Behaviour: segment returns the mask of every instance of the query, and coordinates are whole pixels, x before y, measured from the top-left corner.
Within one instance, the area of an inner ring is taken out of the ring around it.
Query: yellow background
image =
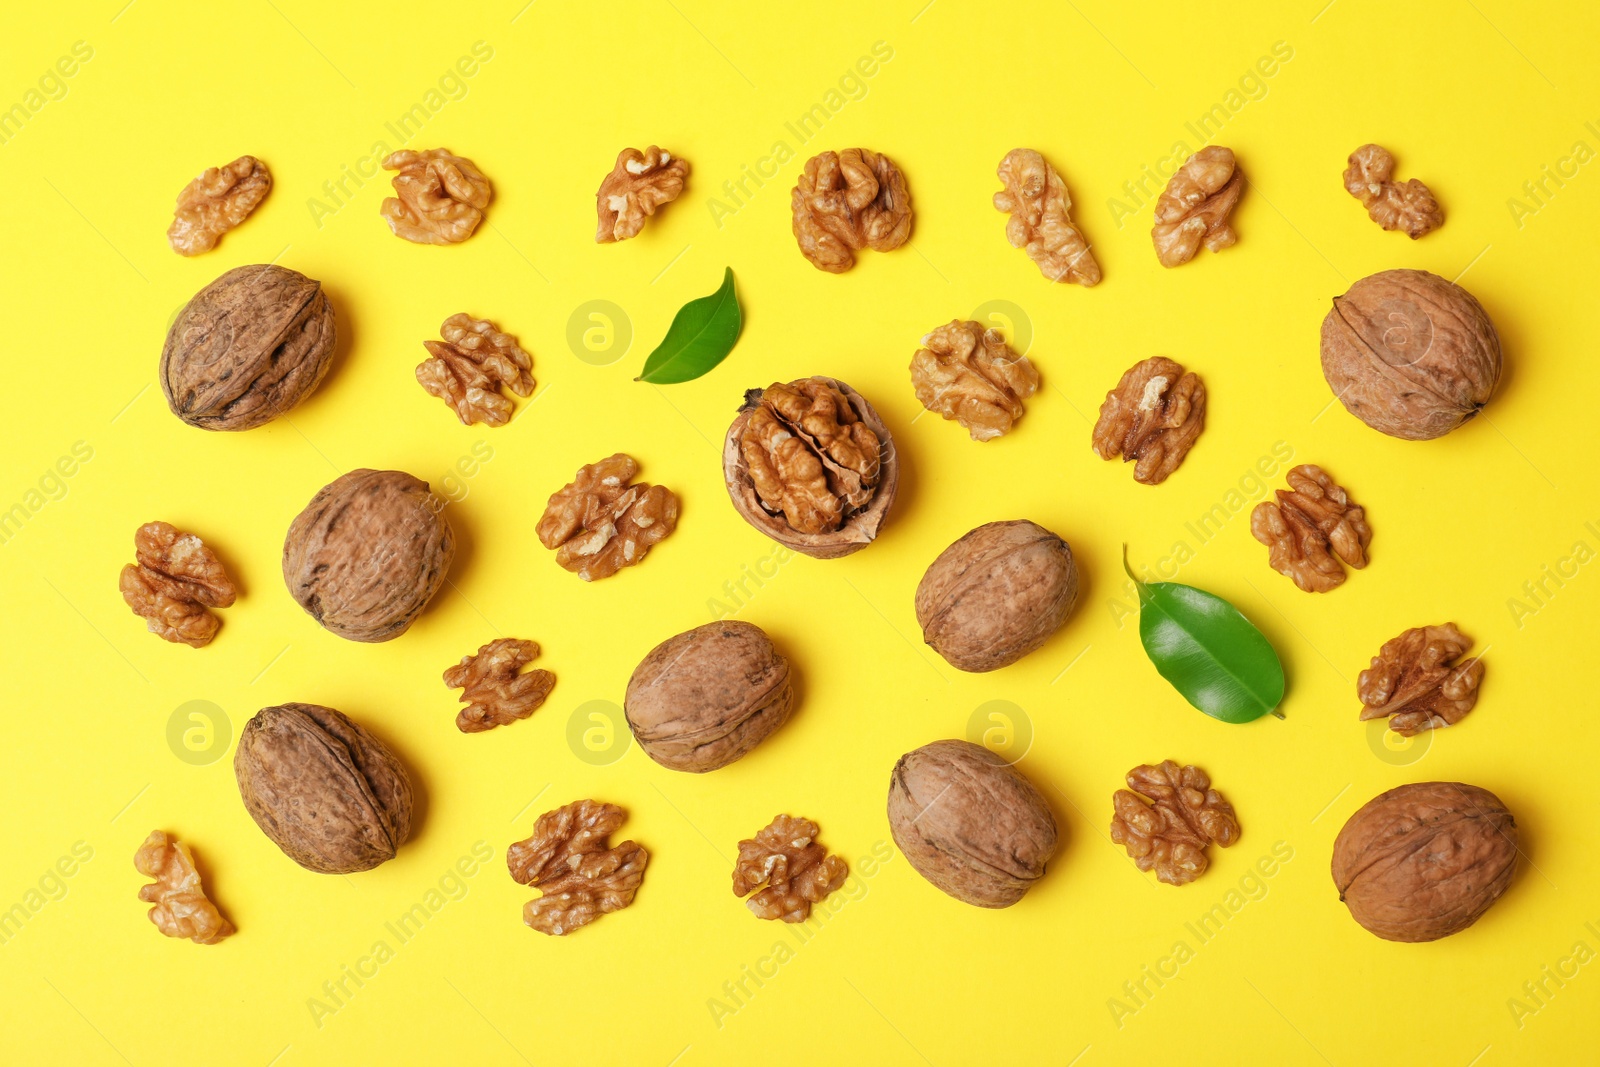
[[[0,293],[8,332],[0,509],[22,504],[28,521],[2,544],[4,699],[0,905],[29,915],[0,948],[6,1059],[21,1063],[1138,1063],[1545,1063],[1592,1056],[1600,967],[1561,961],[1600,947],[1592,760],[1594,631],[1600,567],[1561,562],[1600,545],[1594,462],[1594,235],[1600,227],[1600,78],[1590,54],[1600,20],[1588,4],[1347,0],[1230,5],[926,2],[715,5],[697,0],[441,4],[100,2],[13,6],[0,39],[0,107],[23,102],[28,121],[0,146]],[[339,707],[394,743],[426,794],[421,830],[393,863],[350,878],[301,871],[257,831],[238,801],[228,749],[187,763],[167,741],[173,710],[196,699],[219,707],[234,737],[258,707],[301,700]],[[894,433],[905,474],[880,542],[844,560],[771,562],[772,546],[735,515],[720,484],[719,443],[745,388],[814,373],[839,375],[873,400]],[[1508,369],[1486,416],[1431,444],[1386,439],[1329,403],[1316,341],[1330,298],[1367,273],[1404,265],[1462,279],[1499,326]],[[1352,923],[1327,875],[1331,841],[1352,810],[1386,787],[1435,778],[1483,784],[1515,811],[1527,852],[1510,893],[1471,930],[1433,945],[1389,945]],[[968,729],[989,701],[1013,706],[987,739],[1033,738],[1021,766],[1052,803],[1066,839],[1045,880],[1009,911],[974,910],[934,890],[884,846],[887,775],[903,751]],[[366,647],[324,633],[285,594],[277,564],[286,525],[322,484],[356,466],[402,468],[457,496],[445,512],[461,544],[448,589],[399,641]],[[736,616],[766,627],[794,662],[802,697],[793,720],[743,761],[703,777],[665,771],[631,746],[615,762],[568,747],[569,722],[588,701],[620,702],[630,670],[657,641],[713,618],[741,579]],[[166,324],[193,293],[227,268],[271,260],[322,280],[338,312],[338,359],[320,391],[286,417],[248,434],[206,434],[174,419],[153,382]],[[1077,613],[1047,647],[985,677],[957,673],[920,643],[911,594],[936,552],[977,523],[1025,515],[1070,539],[1085,577]],[[1191,709],[1156,675],[1119,609],[1121,542],[1150,567],[1185,545],[1179,577],[1230,598],[1274,640],[1290,677],[1285,719],[1224,726]],[[588,796],[621,803],[652,860],[636,905],[562,940],[528,931],[501,855],[541,811]],[[1017,306],[1045,384],[1012,436],[983,445],[918,408],[906,364],[925,331],[997,299]],[[532,534],[545,499],[585,463],[622,449],[682,497],[682,525],[637,568],[591,586],[560,570]],[[803,261],[790,234],[788,192],[807,155],[855,144],[885,151],[905,169],[917,214],[912,244],[833,277]],[[1131,765],[1171,757],[1203,765],[1238,809],[1244,835],[1196,885],[1159,886],[1106,839],[1110,795]],[[1331,595],[1307,596],[1270,570],[1246,518],[1278,442],[1347,485],[1374,527],[1371,565]],[[1451,619],[1489,651],[1481,704],[1460,727],[1397,749],[1358,721],[1353,679],[1382,642],[1406,627]],[[377,214],[386,178],[348,180],[339,208],[326,194],[417,103],[427,118],[412,147],[446,146],[476,161],[496,187],[485,226],[464,246],[433,249],[397,241]],[[1233,249],[1164,271],[1149,247],[1150,197],[1125,193],[1216,104],[1248,178]],[[1162,352],[1202,373],[1212,396],[1207,432],[1171,481],[1150,489],[1088,449],[1094,411],[1126,366]],[[199,534],[221,553],[244,590],[213,646],[197,651],[150,637],[116,593],[135,527],[157,517]],[[735,845],[782,810],[813,817],[858,874],[811,940],[753,918],[727,888]],[[464,427],[411,376],[442,319],[461,310],[493,319],[533,352],[540,392],[506,428]],[[1040,148],[1064,174],[1106,277],[1097,289],[1050,285],[1004,238],[994,167],[1016,145]],[[461,736],[442,669],[497,634],[537,639],[559,683],[531,721]],[[131,854],[155,826],[190,841],[238,935],[215,948],[162,939],[145,920]],[[212,253],[186,261],[164,242],[174,196],[196,172],[248,152],[268,161],[277,183],[262,207]],[[713,290],[731,264],[748,319],[732,357],[698,382],[659,388],[631,381],[680,304]],[[632,242],[596,246],[592,194],[621,147],[655,142],[693,162],[689,190]],[[1386,144],[1446,205],[1445,228],[1417,243],[1378,229],[1340,186],[1346,154],[1368,140]],[[597,299],[621,308],[634,337],[614,363],[568,345],[573,310]],[[394,954],[338,1002],[323,992],[383,940]],[[779,140],[795,155],[732,202],[721,189],[763,165]],[[420,902],[431,917],[402,945],[385,926]],[[1539,608],[1522,589],[1549,567],[1569,574]],[[829,117],[807,143],[784,126],[820,102]],[[93,56],[29,98],[77,41]],[[879,41],[893,56],[827,96]],[[1205,540],[1186,527],[1219,503],[1231,517]],[[47,475],[78,441],[93,452],[67,479]],[[1205,941],[1185,926],[1220,904],[1227,921]],[[478,41],[492,54],[467,77],[449,76]]]

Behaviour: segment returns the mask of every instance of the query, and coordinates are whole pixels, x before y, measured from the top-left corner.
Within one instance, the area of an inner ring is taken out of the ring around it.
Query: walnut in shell
[[[556,551],[558,564],[586,581],[605,578],[642,561],[651,548],[675,530],[679,509],[677,496],[663,486],[632,482],[640,467],[631,456],[619,453],[581,468],[573,481],[551,496],[535,530],[543,546]]]
[[[610,847],[609,838],[626,820],[626,812],[618,806],[590,800],[580,800],[540,816],[530,837],[507,847],[507,866],[514,881],[540,889],[543,895],[524,905],[524,924],[547,935],[561,936],[632,904],[649,861],[649,852],[631,840]]]
[[[1054,282],[1079,284],[1087,288],[1098,284],[1102,277],[1101,269],[1083,235],[1070,218],[1071,199],[1060,176],[1036,150],[1017,148],[1008,153],[999,165],[998,174],[1005,188],[993,196],[994,207],[1010,214],[1006,230],[1007,239],[1013,247],[1024,249],[1045,277]]]
[[[733,894],[738,897],[749,897],[746,903],[752,913],[763,919],[777,919],[791,923],[805,922],[813,907],[842,885],[849,873],[848,865],[839,856],[832,855],[817,841],[818,825],[810,820],[779,814],[752,839],[741,840],[733,876]]]
[[[443,585],[456,549],[453,535],[426,483],[404,472],[360,469],[342,476],[320,490],[290,526],[284,545],[282,568],[285,583],[296,602],[330,632],[354,641],[377,642],[396,638],[412,624]]]
[[[891,832],[897,846],[917,872],[937,888],[959,900],[979,907],[1002,908],[1016,903],[1042,876],[1059,843],[1056,822],[1040,791],[1013,766],[984,747],[962,740],[942,740],[925,745],[901,757],[892,772],[887,809]]]
[[[198,944],[216,944],[235,932],[234,928],[207,897],[191,851],[188,845],[159,829],[152,831],[136,852],[134,864],[139,873],[156,881],[139,889],[139,900],[155,905],[147,912],[151,922],[167,937],[186,938]]]
[[[448,403],[465,426],[480,422],[492,427],[506,424],[513,414],[513,404],[501,391],[504,386],[520,397],[530,396],[535,388],[531,359],[513,337],[498,330],[493,323],[460,313],[448,317],[441,326],[442,341],[423,341],[430,357],[417,366],[414,374],[426,392]]]
[[[296,406],[320,384],[330,365],[335,347],[334,312],[318,282],[290,269],[268,264],[230,269],[195,295],[177,316],[166,337],[158,375],[170,410],[187,424],[208,430],[237,431],[258,427]]]
[[[1134,480],[1147,485],[1160,484],[1181,464],[1204,428],[1207,398],[1205,387],[1199,376],[1169,358],[1157,356],[1144,359],[1125,372],[1114,389],[1107,394],[1092,433],[1092,446],[1096,454],[1106,461],[1121,456],[1124,462],[1135,462]]]
[[[1174,267],[1190,261],[1202,246],[1215,253],[1236,243],[1238,237],[1231,226],[1230,217],[1243,191],[1244,177],[1230,148],[1212,145],[1202,149],[1188,158],[1172,177],[1155,204],[1152,237],[1159,262],[1165,267]]]
[[[1142,765],[1131,770],[1126,777],[1128,789],[1118,789],[1113,796],[1114,813],[1110,833],[1111,841],[1123,845],[1141,871],[1155,870],[1158,880],[1176,886],[1187,884],[1202,875],[1210,864],[1206,849],[1211,842],[1226,849],[1238,840],[1240,829],[1233,808],[1211,784],[1209,777],[1197,767],[1167,760],[1157,765]]]
[[[915,610],[925,641],[953,666],[967,672],[988,672],[1011,664],[1043,645],[1068,618],[1077,600],[1079,577],[1071,548],[1061,537],[1026,519],[987,523],[967,533],[943,551],[928,568],[916,589]]]
[[[235,753],[234,768],[243,804],[260,829],[292,860],[309,870],[321,873],[351,873],[370,869],[394,857],[411,834],[414,802],[410,774],[391,750],[361,726],[335,709],[309,704],[293,703],[262,709],[246,723]]]
[[[877,537],[893,502],[898,482],[898,457],[888,430],[870,403],[847,384],[831,378],[817,376],[746,392],[744,403],[724,439],[723,464],[725,483],[736,511],[760,532],[787,547],[818,559],[836,558],[861,549]]]
[[[675,636],[655,647],[635,669],[626,688],[624,711],[632,733],[651,760],[671,769],[694,772],[709,772],[742,758],[787,721],[795,701],[789,665],[760,627],[742,621],[730,620],[707,624]]]
[[[598,225],[595,241],[603,244],[635,237],[658,208],[676,199],[683,191],[689,167],[687,161],[653,145],[643,152],[628,147],[618,155],[614,168],[603,181],[597,193]]]
[[[1429,188],[1416,177],[1404,182],[1394,181],[1395,159],[1387,149],[1375,144],[1366,144],[1350,154],[1343,178],[1345,189],[1363,204],[1372,220],[1386,230],[1401,230],[1414,240],[1438,228],[1444,222],[1442,209]]]
[[[915,395],[925,408],[962,425],[974,441],[987,441],[1006,434],[1025,411],[1022,401],[1037,392],[1040,375],[1027,358],[1012,351],[999,332],[976,321],[953,320],[926,335],[910,366]]]
[[[1475,416],[1492,397],[1503,368],[1499,336],[1484,309],[1470,293],[1451,282],[1425,271],[1399,269],[1384,271],[1359,280],[1342,296],[1336,298],[1321,327],[1321,357],[1323,374],[1338,400],[1361,421],[1385,434],[1407,440],[1428,440],[1444,435]]]
[[[208,168],[187,185],[179,195],[173,221],[167,235],[170,246],[181,255],[193,256],[211,250],[225,233],[241,224],[257,207],[272,188],[272,175],[264,163],[252,156],[245,155],[224,166]]]
[[[1332,876],[1341,898],[1358,924],[1382,939],[1400,942],[1429,942],[1462,931],[1479,919],[1511,886],[1519,848],[1516,820],[1498,797],[1481,787],[1453,782],[1428,782],[1400,786],[1375,797],[1349,818],[1333,844]]]
[[[832,273],[845,273],[855,264],[855,253],[863,248],[887,252],[902,246],[910,236],[913,214],[904,175],[886,155],[855,147],[841,152],[826,151],[808,160],[791,195],[793,231],[803,255],[817,268]]]
[[[1328,592],[1346,581],[1345,565],[1359,569],[1366,567],[1372,534],[1363,508],[1351,502],[1347,492],[1317,465],[1303,464],[1292,468],[1286,476],[1290,490],[1276,490],[1276,500],[1261,501],[1251,513],[1251,535],[1269,547],[1269,562],[1273,569],[1292,579],[1299,588],[1308,592]]]
[[[459,243],[470,237],[484,217],[484,210],[492,196],[492,185],[473,162],[442,148],[424,151],[404,150],[393,152],[383,160],[382,168],[398,172],[391,181],[397,195],[383,200],[380,211],[395,235],[415,243],[442,245]]]
[[[1474,707],[1485,668],[1480,658],[1461,660],[1473,642],[1452,623],[1409,629],[1384,644],[1358,678],[1357,693],[1363,706],[1360,721],[1387,717],[1389,729],[1406,737],[1427,730],[1447,727],[1460,722]]]
[[[457,714],[456,725],[462,733],[482,732],[529,717],[547,698],[555,683],[555,676],[549,671],[538,669],[521,673],[522,668],[539,656],[540,648],[536,642],[511,638],[500,638],[485,644],[474,654],[467,656],[444,672],[443,679],[446,687],[463,689],[460,700],[468,705]]]
[[[149,630],[165,640],[198,648],[209,644],[220,627],[220,620],[207,609],[227,607],[235,602],[236,588],[219,559],[198,537],[181,531],[166,522],[158,521],[142,525],[135,533],[136,563],[124,566],[118,583],[124,600],[135,613],[146,619]]]

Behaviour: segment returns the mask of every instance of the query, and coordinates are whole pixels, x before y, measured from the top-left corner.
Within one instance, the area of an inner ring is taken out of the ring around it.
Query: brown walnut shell
[[[387,746],[339,711],[318,705],[293,703],[262,709],[244,726],[235,755],[234,768],[244,806],[260,828],[284,853],[303,867],[319,873],[351,873],[371,869],[390,859],[411,835],[414,796],[408,771]]]
[[[986,748],[964,740],[941,740],[926,745],[902,756],[894,768],[889,789],[887,812],[893,839],[914,868],[935,887],[962,901],[979,907],[1002,908],[1014,904],[1042,877],[1059,844],[1056,821],[1039,790],[1013,766]]]
[[[1515,820],[1501,800],[1486,789],[1461,783],[1429,782],[1401,786],[1374,797],[1348,820],[1335,841],[1331,867],[1340,896],[1358,923],[1381,939],[1402,942],[1432,941],[1465,930],[1505,893],[1513,877],[1519,845]]]
[[[816,559],[836,559],[864,548],[877,537],[894,502],[898,481],[898,453],[888,429],[870,402],[846,383],[826,376],[815,376],[811,380],[826,383],[843,394],[860,420],[876,435],[881,446],[881,461],[877,486],[869,505],[846,518],[840,529],[810,534],[793,529],[782,514],[775,514],[765,508],[755,488],[739,444],[762,391],[751,389],[724,439],[723,468],[726,486],[735,509],[749,524],[778,543]]]
[[[925,641],[955,668],[969,672],[987,672],[1009,665],[1042,646],[1068,618],[1077,600],[1079,577],[1071,548],[1064,539],[1027,519],[987,523],[971,531],[944,550],[929,567],[916,590],[915,608]]]
[[[351,641],[380,642],[399,636],[412,624],[444,583],[455,549],[453,535],[426,483],[404,472],[361,469],[343,475],[319,491],[291,524],[284,545],[282,565],[284,579],[293,598],[326,629]]]
[[[1490,399],[1502,373],[1502,351],[1497,333],[1485,310],[1467,290],[1426,271],[1398,269],[1380,272],[1357,281],[1342,297],[1337,297],[1321,328],[1321,358],[1324,375],[1336,396],[1353,415],[1380,432],[1407,440],[1428,440],[1442,436],[1473,417]]]
[[[253,265],[231,269],[204,288],[183,308],[168,331],[161,358],[159,376],[170,410],[187,424],[208,430],[237,431],[258,427],[296,406],[320,384],[330,365],[335,345],[335,316],[320,283],[290,269],[272,265]]]
[[[633,672],[625,694],[625,714],[631,730],[643,750],[657,763],[672,769],[699,773],[714,770],[742,758],[787,720],[795,703],[789,665],[760,627],[741,621],[724,621],[704,625],[672,637],[654,648]]]

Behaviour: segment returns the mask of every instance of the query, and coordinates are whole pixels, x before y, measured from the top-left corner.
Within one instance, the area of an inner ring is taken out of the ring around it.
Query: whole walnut
[[[312,704],[293,703],[262,709],[245,725],[234,757],[234,769],[244,806],[260,828],[286,855],[305,868],[320,873],[352,873],[370,869],[394,857],[411,834],[414,804],[412,785],[406,768],[382,742],[337,710]]]
[[[345,474],[320,490],[291,524],[284,545],[282,565],[284,579],[293,598],[327,630],[353,641],[378,642],[396,638],[412,624],[444,583],[455,549],[454,537],[426,483],[404,472],[361,469]]]
[[[1014,767],[985,747],[963,740],[940,740],[901,756],[891,775],[887,809],[891,832],[897,846],[918,873],[943,892],[978,907],[1001,908],[1015,904],[1043,875],[1058,846],[1058,826],[1040,791]]]
[[[1070,546],[1060,537],[1027,519],[987,523],[971,531],[943,551],[925,572],[915,594],[915,611],[925,639],[950,665],[967,672],[987,672],[1009,665],[1042,646],[1070,615],[1078,595],[1079,577]]]
[[[1426,271],[1395,269],[1362,278],[1341,297],[1336,297],[1321,327],[1321,358],[1324,375],[1336,396],[1353,415],[1384,434],[1408,440],[1428,440],[1442,436],[1473,417],[1490,400],[1502,372],[1502,351],[1497,332],[1483,308],[1467,290]]]
[[[1399,786],[1373,798],[1349,819],[1333,844],[1332,877],[1355,921],[1380,938],[1403,942],[1433,941],[1466,929],[1505,893],[1512,880],[1519,850],[1516,822],[1501,800],[1486,789],[1461,783],[1431,782]]]
[[[624,709],[630,729],[646,754],[665,768],[699,773],[714,770],[742,758],[788,719],[795,699],[788,663],[761,628],[741,620],[710,623],[674,636],[654,648],[633,672],[626,691]]]
[[[196,294],[176,317],[166,337],[158,375],[170,410],[187,424],[208,430],[237,431],[258,427],[296,406],[320,384],[330,365],[335,345],[334,312],[318,282],[290,269],[271,265],[255,265],[231,269]]]

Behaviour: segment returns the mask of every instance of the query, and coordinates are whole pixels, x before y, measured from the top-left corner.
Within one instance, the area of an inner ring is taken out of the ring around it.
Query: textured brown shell
[[[1002,908],[1014,904],[1042,877],[1058,846],[1057,824],[1041,793],[1018,770],[988,749],[964,740],[941,740],[924,746],[902,756],[893,770],[886,809],[894,841],[913,867],[935,887],[962,901],[979,907]]]
[[[828,383],[846,397],[859,418],[878,438],[882,448],[878,486],[868,506],[845,521],[839,530],[815,534],[805,534],[791,528],[782,515],[774,515],[763,508],[739,445],[755,404],[747,399],[725,436],[723,463],[725,483],[734,507],[747,522],[774,541],[816,559],[833,559],[858,551],[876,538],[894,501],[898,480],[898,455],[890,433],[873,406],[845,382],[825,376],[815,376],[810,380]]]
[[[915,610],[925,641],[953,666],[967,672],[987,672],[1009,665],[1042,646],[1070,615],[1078,594],[1078,573],[1070,546],[1054,533],[1026,519],[987,523],[971,531],[944,550],[929,567],[916,590]]]
[[[1430,782],[1399,786],[1372,799],[1349,819],[1335,840],[1331,868],[1340,896],[1358,923],[1380,938],[1402,942],[1432,941],[1458,932],[1473,924],[1510,886],[1516,864],[1518,835],[1515,820],[1500,799],[1486,789],[1461,783]]]
[[[426,483],[404,472],[360,469],[347,473],[319,491],[291,524],[284,545],[282,565],[284,579],[293,598],[329,631],[356,642],[381,642],[399,636],[414,622],[444,582],[456,547],[451,529],[434,504]]]
[[[317,705],[293,703],[261,710],[245,725],[235,754],[234,768],[244,806],[263,832],[296,863],[318,873],[351,873],[370,869],[392,858],[411,835],[414,795],[407,770],[384,744],[339,711]]]
[[[272,265],[253,265],[231,269],[203,289],[184,307],[169,330],[161,356],[159,376],[170,410],[186,423],[203,429],[226,431],[247,430],[264,424],[295,406],[318,387],[329,367],[335,346],[335,315],[319,283],[293,270]]]
[[[1364,277],[1334,302],[1321,327],[1321,358],[1324,375],[1336,396],[1355,417],[1385,434],[1408,440],[1426,440],[1440,437],[1474,416],[1492,396],[1503,369],[1499,337],[1487,314],[1470,292],[1426,271],[1396,269]]]
[[[671,769],[695,772],[711,771],[740,759],[788,719],[795,699],[788,664],[761,628],[739,620],[707,624],[674,636],[653,649],[634,671],[625,694],[625,715],[638,744],[656,762]]]

